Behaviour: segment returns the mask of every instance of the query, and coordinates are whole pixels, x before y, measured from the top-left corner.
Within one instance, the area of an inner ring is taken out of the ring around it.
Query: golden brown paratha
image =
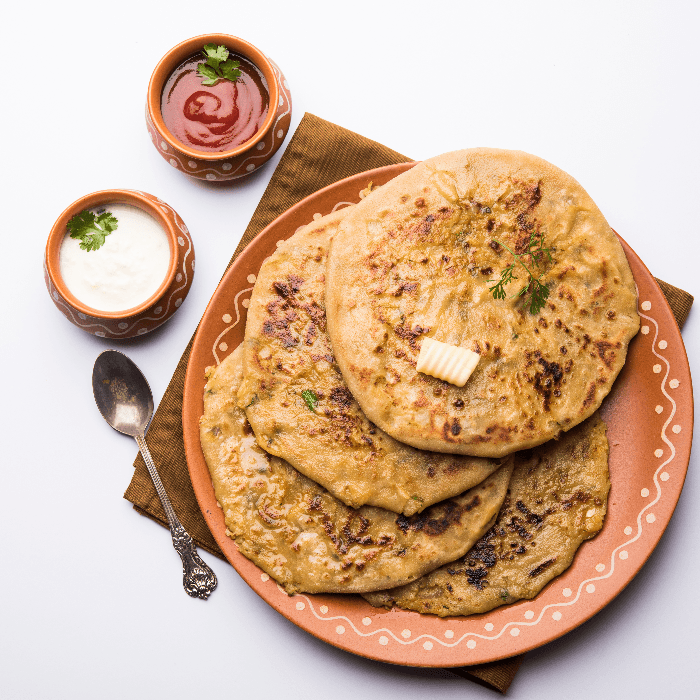
[[[600,405],[625,361],[629,341],[639,329],[634,280],[619,241],[590,197],[572,177],[540,158],[520,152],[481,148],[450,153],[423,162],[366,197],[342,220],[329,254],[326,290],[328,329],[335,356],[348,387],[370,420],[398,440],[422,449],[495,457],[543,443],[583,421]],[[479,352],[481,361],[463,389],[415,371],[416,361],[424,336]],[[528,275],[519,265],[503,299],[494,299],[491,288],[514,260],[514,254],[523,254],[540,235],[543,248],[551,249],[552,263],[545,254],[521,259],[540,276],[550,295],[541,313],[530,313]]]
[[[263,263],[251,297],[245,333],[244,382],[238,395],[260,444],[269,452],[284,459],[301,472],[326,488],[344,503],[353,507],[369,504],[410,515],[422,511],[425,507],[461,493],[482,481],[501,465],[500,460],[422,451],[396,441],[368,420],[346,386],[336,362],[326,330],[325,311],[325,282],[326,260],[331,238],[348,208],[320,219],[297,232]]]
[[[357,510],[349,508],[282,460],[268,454],[258,446],[243,411],[237,406],[237,393],[242,377],[242,352],[240,347],[217,368],[210,369],[204,397],[204,413],[200,422],[200,435],[203,452],[210,471],[217,499],[223,510],[228,533],[236,542],[241,552],[279,582],[289,592],[363,592],[406,583],[463,554],[488,530],[501,506],[512,470],[512,459],[481,484],[462,495],[426,509],[422,514],[409,517],[367,505]]]
[[[516,465],[505,501],[493,527],[461,560],[446,565],[408,585],[397,589],[364,595],[372,605],[389,607],[393,605],[423,613],[432,613],[441,616],[481,613],[520,599],[532,599],[550,581],[568,567],[581,543],[597,534],[603,525],[610,485],[608,470],[608,444],[605,425],[596,414],[555,441],[515,455]]]

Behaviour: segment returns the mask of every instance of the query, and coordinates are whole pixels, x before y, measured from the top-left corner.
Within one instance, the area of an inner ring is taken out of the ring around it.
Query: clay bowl
[[[139,191],[115,189],[99,191],[85,196],[71,204],[58,218],[49,234],[44,257],[44,275],[46,286],[55,305],[74,325],[98,337],[120,339],[140,336],[158,327],[171,317],[180,306],[190,289],[194,273],[195,261],[194,249],[188,229],[177,213],[168,205],[152,195]],[[170,263],[166,277],[154,295],[138,306],[123,311],[113,312],[100,311],[87,306],[71,293],[61,277],[59,259],[61,244],[66,233],[68,220],[83,210],[118,203],[138,207],[156,219],[168,236],[170,247]]]
[[[288,132],[291,120],[291,97],[286,80],[278,67],[257,48],[242,39],[227,34],[205,34],[187,40],[172,48],[160,61],[152,74],[148,89],[146,105],[146,123],[153,143],[160,154],[170,165],[192,177],[214,181],[225,181],[243,177],[255,171],[272,157],[281,146]],[[252,138],[230,151],[207,152],[188,147],[174,137],[166,127],[161,112],[161,96],[165,84],[175,68],[185,60],[201,51],[204,44],[225,45],[232,52],[242,55],[260,69],[266,81],[269,92],[269,108],[267,117],[262,127]]]

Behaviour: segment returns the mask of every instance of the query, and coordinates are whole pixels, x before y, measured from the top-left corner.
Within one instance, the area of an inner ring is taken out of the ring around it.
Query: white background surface
[[[542,156],[574,175],[656,276],[699,294],[700,224],[696,215],[700,186],[699,6],[692,2],[354,2],[150,2],[126,0],[108,5],[42,1],[5,6],[0,30],[6,65],[1,80],[3,247],[1,284],[2,448],[0,603],[0,695],[4,698],[307,698],[493,698],[497,695],[466,680],[363,660],[319,642],[275,613],[225,563],[205,554],[219,576],[219,588],[208,602],[190,599],[181,588],[180,564],[167,531],[135,513],[122,496],[131,478],[136,443],[110,430],[96,410],[89,380],[95,356],[110,346],[126,351],[147,375],[157,403],[282,153],[255,175],[224,187],[187,179],[158,156],[147,135],[143,114],[147,83],[154,65],[171,46],[191,36],[214,30],[241,36],[267,52],[283,69],[294,95],[293,130],[307,110],[419,159],[453,149],[480,145],[522,149]],[[697,663],[700,650],[700,558],[697,553],[700,482],[696,450],[676,514],[655,553],[628,589],[591,621],[555,643],[529,654],[508,694],[514,698],[698,698]],[[193,232],[198,268],[188,300],[164,328],[139,340],[116,344],[93,337],[70,325],[49,300],[41,274],[43,247],[53,222],[68,204],[90,191],[116,187],[143,189],[173,205]],[[700,315],[695,308],[683,334],[693,370],[699,377]]]

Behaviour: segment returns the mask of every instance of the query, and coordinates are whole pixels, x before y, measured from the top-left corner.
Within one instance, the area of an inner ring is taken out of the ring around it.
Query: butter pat
[[[464,386],[476,367],[480,358],[479,354],[465,348],[453,346],[427,337],[423,339],[416,367],[417,371],[448,382],[460,387]]]

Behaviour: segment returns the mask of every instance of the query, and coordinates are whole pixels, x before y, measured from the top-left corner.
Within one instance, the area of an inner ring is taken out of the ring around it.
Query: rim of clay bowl
[[[160,136],[174,149],[190,157],[206,161],[218,161],[237,156],[249,150],[263,138],[276,117],[276,112],[279,99],[279,88],[274,70],[269,60],[258,48],[241,38],[226,34],[212,33],[197,36],[184,41],[169,50],[156,66],[150,78],[147,95],[147,106],[150,117]],[[267,83],[269,98],[268,114],[262,126],[254,136],[232,150],[219,152],[199,151],[187,146],[175,138],[166,127],[161,112],[161,96],[165,83],[177,66],[186,59],[198,53],[207,42],[226,46],[229,50],[242,55],[253,63],[263,74]]]
[[[163,295],[173,282],[178,265],[178,255],[177,232],[174,225],[155,203],[142,194],[134,191],[119,189],[97,191],[81,197],[66,208],[53,225],[46,244],[45,259],[49,276],[54,286],[65,299],[78,311],[95,318],[114,319],[126,319],[137,315],[147,310]],[[163,281],[154,294],[138,306],[116,312],[104,311],[88,306],[75,297],[68,289],[60,273],[60,248],[67,231],[68,221],[76,214],[84,210],[107,204],[129,204],[138,208],[153,216],[167,234],[170,247],[170,259],[168,271]]]

